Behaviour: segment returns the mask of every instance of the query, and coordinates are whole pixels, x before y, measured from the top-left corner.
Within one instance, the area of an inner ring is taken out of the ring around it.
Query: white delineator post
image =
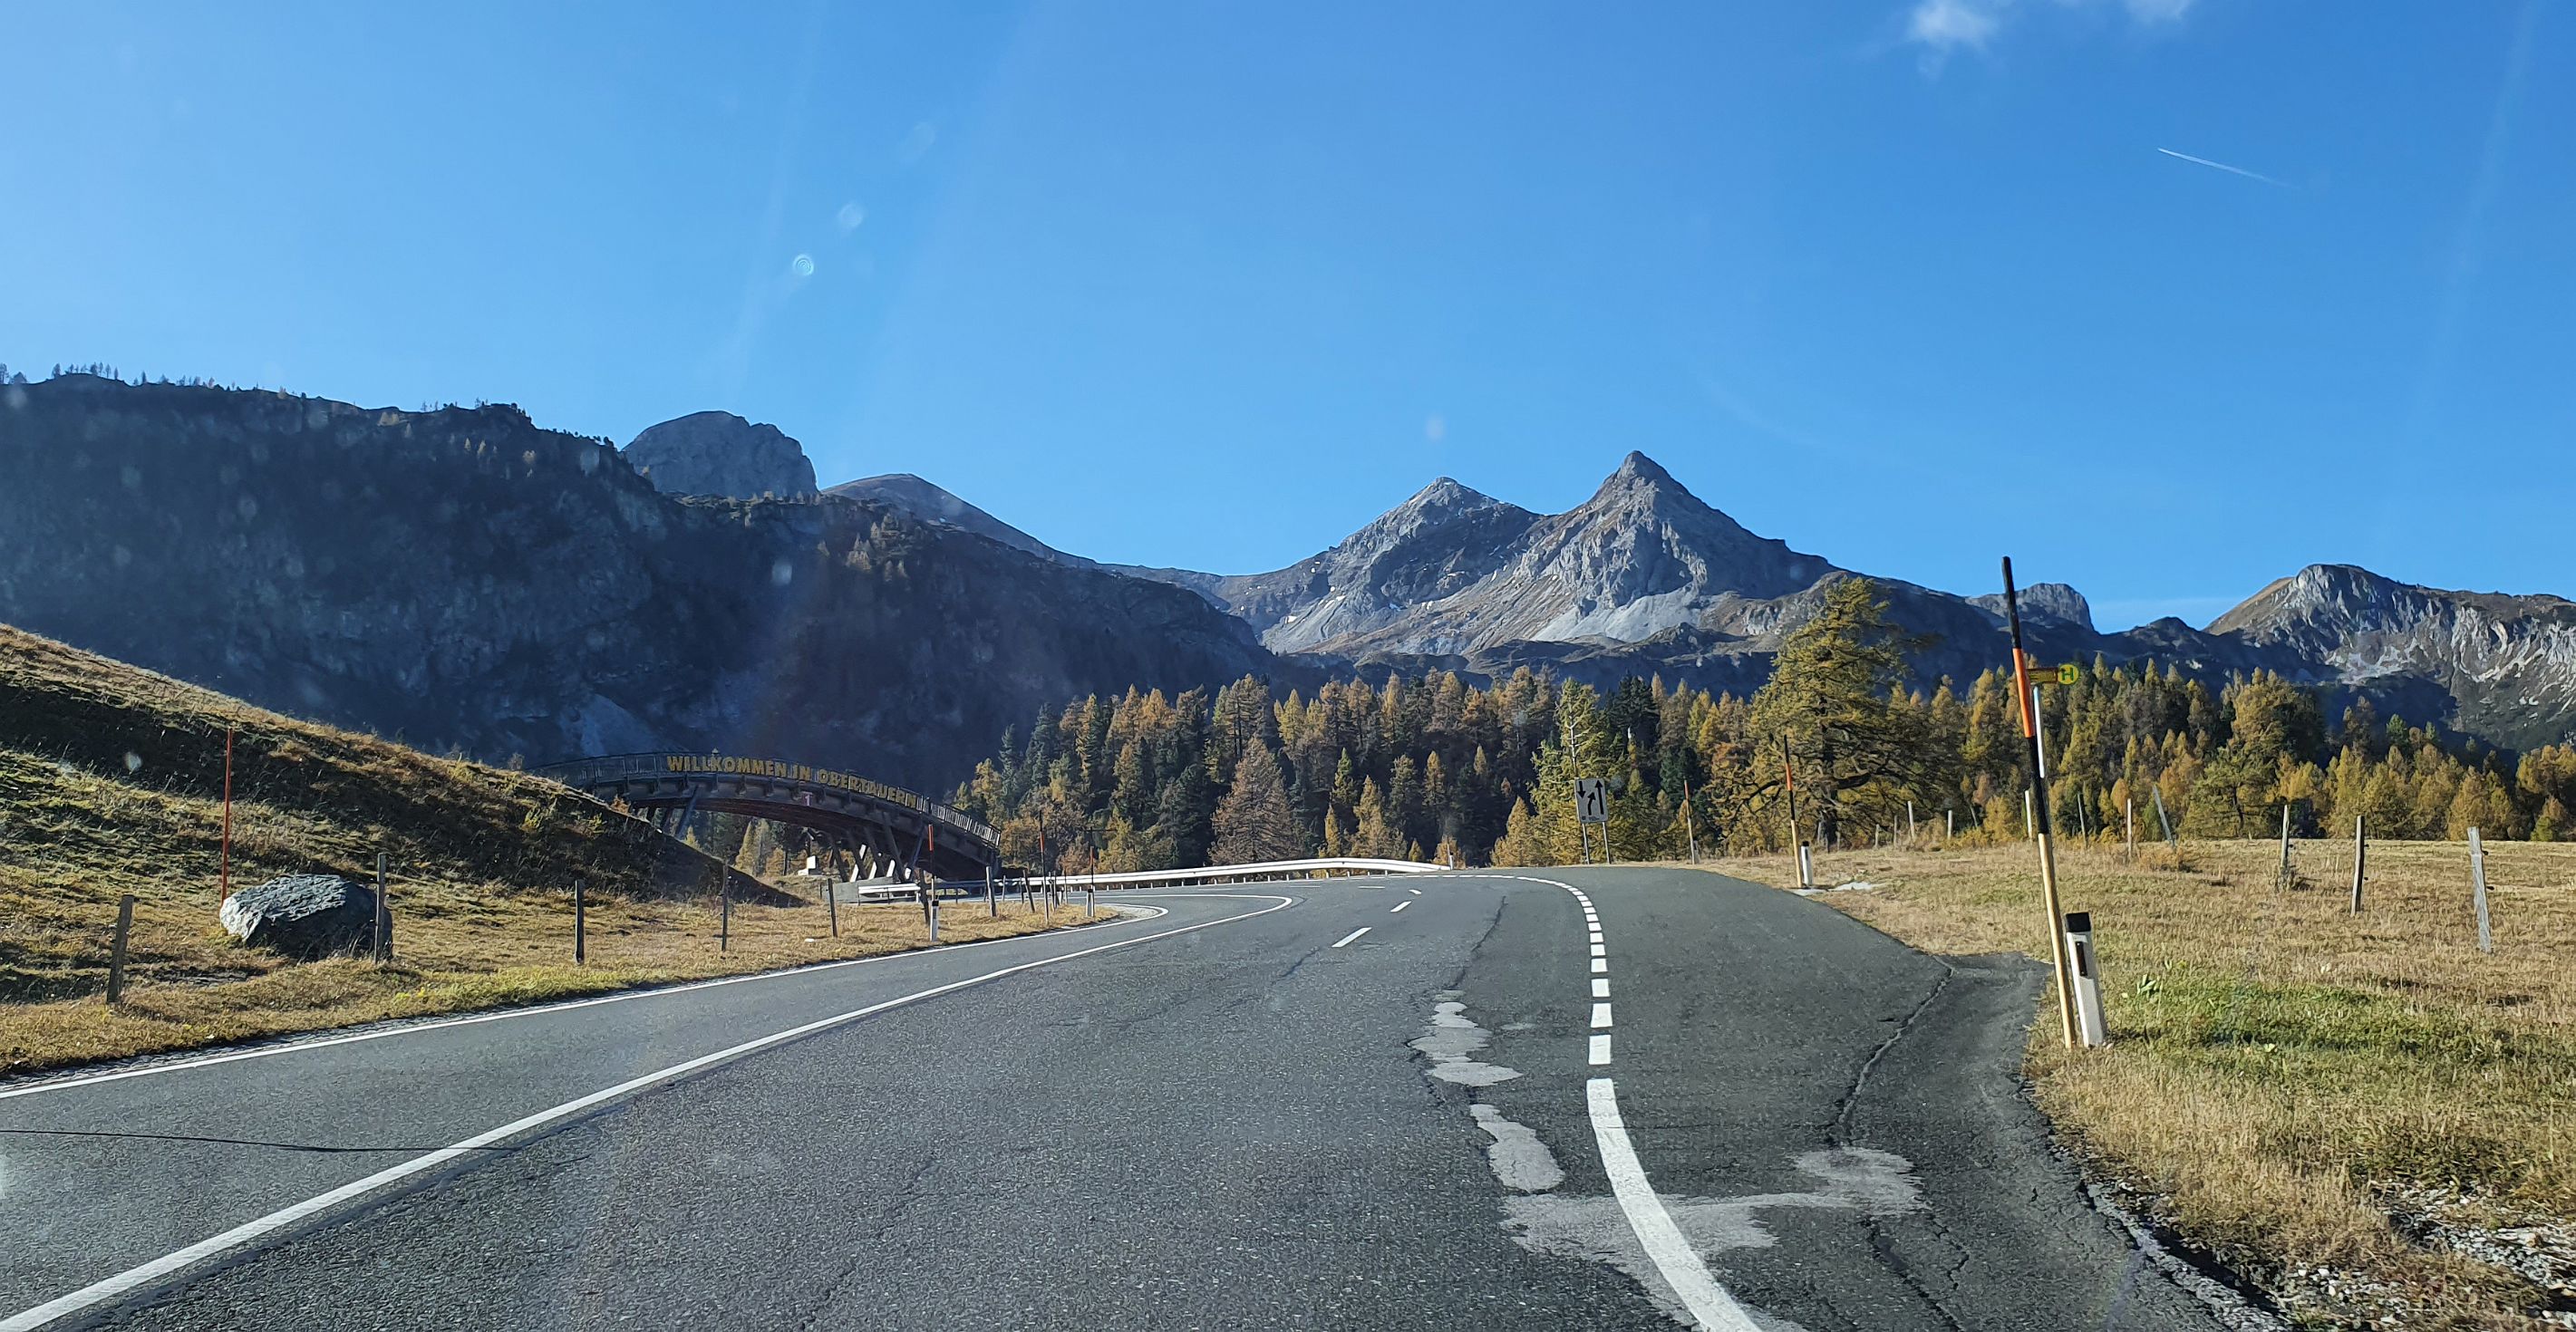
[[[1801,888],[1811,888],[1815,886],[1810,844],[1800,841],[1797,852],[1799,883]]]
[[[2479,830],[2473,826],[2468,831],[2474,886],[2474,899],[2480,952],[2493,952],[2487,884],[2483,861],[2484,853]]]
[[[2068,912],[2064,918],[2064,946],[2072,964],[2077,1027],[2082,1046],[2096,1047],[2108,1044],[2089,912]]]

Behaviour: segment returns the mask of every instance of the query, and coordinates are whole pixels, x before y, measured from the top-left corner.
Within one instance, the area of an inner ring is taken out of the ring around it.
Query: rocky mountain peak
[[[814,469],[798,442],[771,425],[752,423],[727,411],[703,411],[663,422],[641,431],[623,452],[630,465],[664,493],[727,496],[737,498],[811,498],[817,493]]]
[[[2017,588],[2019,608],[2026,621],[2045,620],[2088,631],[2095,630],[2087,600],[2071,585],[2053,582],[2040,582]],[[2001,619],[2006,613],[2005,598],[1998,592],[1967,598],[1970,603]]]

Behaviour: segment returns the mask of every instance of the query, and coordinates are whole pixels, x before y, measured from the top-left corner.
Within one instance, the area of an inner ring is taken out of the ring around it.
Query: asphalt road
[[[1797,896],[1686,871],[1583,869],[1124,894],[1149,916],[1076,931],[298,1046],[0,1091],[0,1325],[183,1328],[867,1327],[2014,1328],[2212,1329],[2221,1325],[2090,1207],[2013,1078],[2039,978],[2032,966],[1932,960]]]

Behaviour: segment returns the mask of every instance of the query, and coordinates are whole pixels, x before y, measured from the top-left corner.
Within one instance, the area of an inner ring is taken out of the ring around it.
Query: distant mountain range
[[[536,762],[618,749],[725,747],[842,766],[915,785],[946,785],[1041,706],[1086,693],[1220,684],[1245,674],[1294,683],[1440,667],[1488,677],[1528,665],[1606,685],[1632,673],[1744,692],[1760,686],[1775,648],[1850,571],[1745,530],[1641,454],[1629,454],[1585,504],[1541,515],[1441,478],[1331,548],[1279,571],[1245,575],[1106,565],[1052,548],[920,477],[889,474],[815,490],[802,449],[777,429],[710,412],[647,430],[626,450],[536,427],[512,407],[401,413],[291,395],[68,376],[0,391],[0,620],[278,708],[442,747]],[[2025,627],[2048,660],[2151,658],[2211,678],[2263,667],[2515,749],[2576,733],[2576,606],[2562,599],[2432,591],[2345,566],[2315,566],[2276,582],[2202,631],[2173,618],[2104,635],[2072,587],[2025,588]],[[1896,619],[1926,639],[1918,671],[1964,682],[2003,659],[1999,604],[1880,577]]]
[[[1634,673],[1743,692],[1760,686],[1780,640],[1814,614],[1826,584],[1855,573],[1750,532],[1698,498],[1649,457],[1632,451],[1587,502],[1559,515],[1540,515],[1441,478],[1331,548],[1276,572],[1242,575],[1101,565],[1053,549],[917,477],[853,482],[884,502],[1057,560],[1182,585],[1245,621],[1273,653],[1363,675],[1441,667],[1489,677],[1527,665],[1606,685]],[[2382,713],[2438,724],[2513,749],[2576,736],[2576,604],[2557,597],[2448,592],[2409,585],[2352,566],[2315,565],[2270,585],[2202,630],[2170,617],[2114,634],[2098,631],[2082,593],[2061,583],[2021,588],[2025,630],[2034,651],[2051,660],[2154,660],[2207,678],[2267,668],[2343,697],[2369,696]],[[1926,682],[1946,675],[1964,684],[2001,661],[2002,595],[1960,596],[1870,574],[1886,590],[1894,619],[1931,641],[1915,662]]]

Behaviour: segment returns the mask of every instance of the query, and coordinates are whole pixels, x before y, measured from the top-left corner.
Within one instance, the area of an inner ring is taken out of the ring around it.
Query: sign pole
[[[2054,862],[2047,789],[2034,707],[2034,688],[2029,673],[2009,556],[2002,559],[2002,573],[2018,697],[2022,700],[2022,722],[2032,774],[2031,799],[2033,803],[2035,837],[2039,849],[2044,900],[2062,1037],[2070,1049],[2079,1043],[2073,988],[2069,972],[2060,897]]]

